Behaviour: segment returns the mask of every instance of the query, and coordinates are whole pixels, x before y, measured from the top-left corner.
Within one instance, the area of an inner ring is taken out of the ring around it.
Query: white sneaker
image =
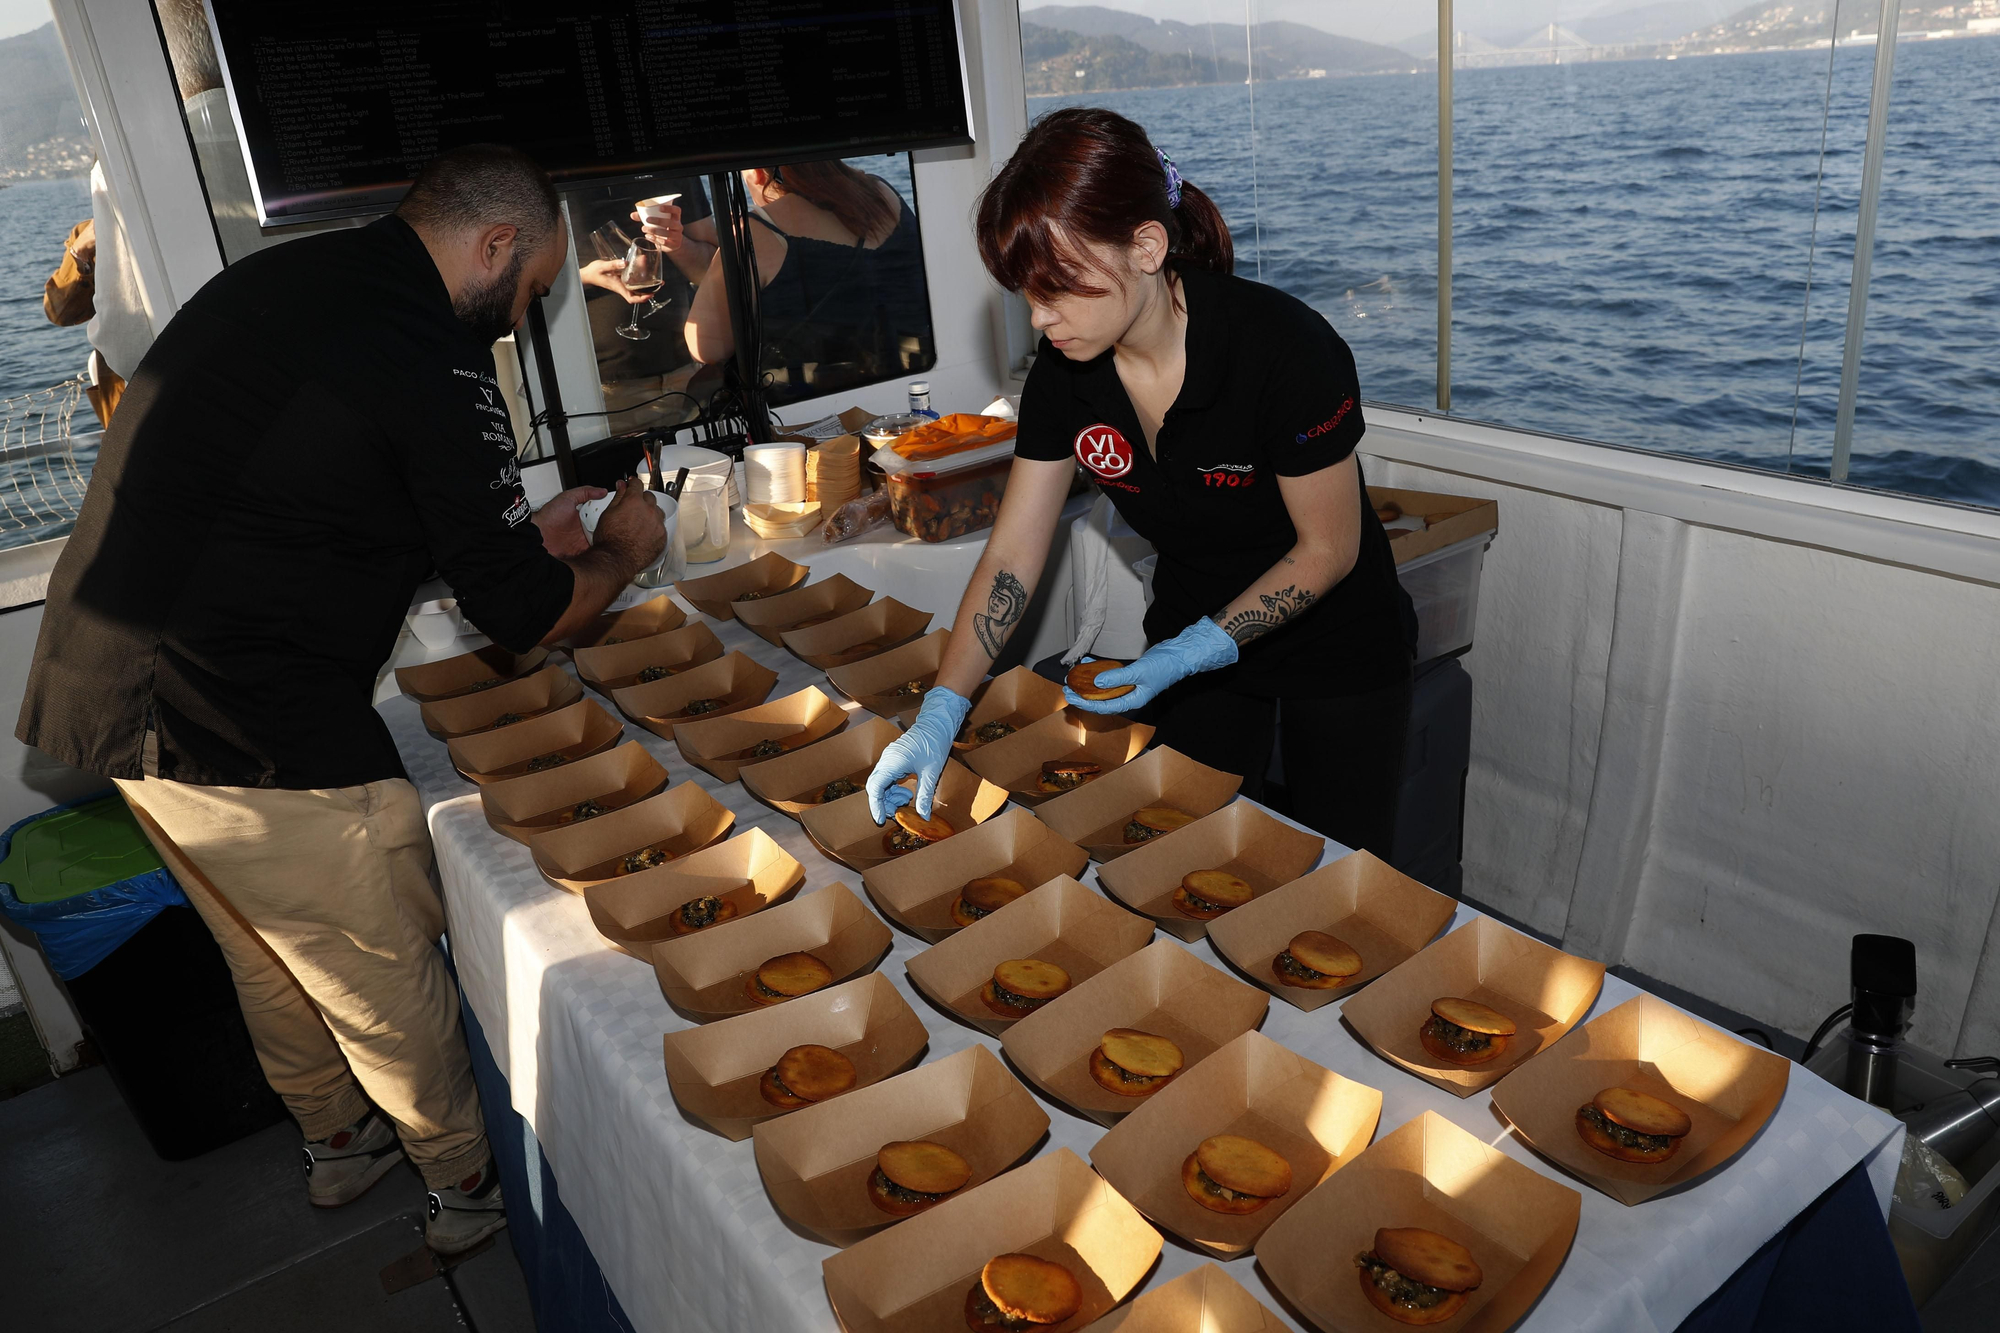
[[[433,1251],[447,1255],[462,1253],[506,1225],[502,1192],[497,1174],[490,1162],[481,1171],[442,1191],[434,1190],[429,1193],[429,1214],[426,1226],[426,1242]]]
[[[403,1158],[402,1148],[392,1125],[372,1108],[362,1119],[323,1140],[306,1142],[304,1148],[309,1200],[315,1207],[336,1208],[358,1198]]]

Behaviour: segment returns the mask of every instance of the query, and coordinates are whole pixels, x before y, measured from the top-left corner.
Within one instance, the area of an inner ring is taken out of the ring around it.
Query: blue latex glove
[[[873,820],[880,826],[895,810],[913,800],[910,790],[898,784],[904,776],[914,774],[918,780],[914,798],[918,815],[930,819],[936,791],[953,743],[972,707],[969,700],[939,685],[926,693],[919,711],[903,734],[884,749],[865,785]]]
[[[1132,693],[1104,701],[1085,701],[1065,685],[1066,702],[1077,709],[1100,714],[1124,713],[1144,706],[1170,686],[1190,675],[1232,664],[1238,660],[1238,644],[1211,619],[1203,616],[1174,638],[1155,645],[1129,665],[1101,673],[1095,683],[1107,688],[1130,684],[1136,687]]]

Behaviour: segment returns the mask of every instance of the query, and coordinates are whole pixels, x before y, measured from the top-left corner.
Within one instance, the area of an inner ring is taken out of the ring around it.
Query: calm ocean
[[[1834,65],[1802,376],[1799,353],[1828,67],[1825,51],[1460,71],[1455,78],[1453,410],[1457,414],[1531,429],[1824,476],[1831,453],[1873,51],[1842,48]],[[1432,408],[1436,349],[1436,81],[1432,74],[1213,86],[1032,100],[1031,115],[1061,104],[1104,104],[1133,117],[1222,208],[1237,240],[1238,270],[1291,291],[1321,310],[1354,348],[1367,398]],[[2000,498],[2000,39],[1964,39],[1899,46],[1856,416],[1852,480],[1871,486],[1991,506]]]
[[[83,327],[60,329],[48,323],[41,305],[43,286],[62,258],[64,241],[71,227],[91,214],[87,176],[60,180],[20,182],[0,191],[0,398],[46,387],[83,373],[90,351]]]
[[[1828,64],[1823,51],[1462,71],[1456,76],[1453,391],[1456,414],[1579,437],[1824,475],[1832,441],[1872,52],[1852,47],[1835,59],[1823,181],[1819,153]],[[1238,239],[1239,270],[1292,291],[1321,310],[1354,347],[1368,398],[1431,407],[1435,350],[1435,78],[1407,75],[1140,91],[1032,101],[1031,113],[1071,101],[1108,105],[1135,117],[1221,205]],[[1988,506],[2000,499],[2000,38],[1900,45],[1856,418],[1853,479],[1867,485]],[[79,374],[88,353],[83,331],[49,326],[39,296],[69,227],[89,212],[87,181],[80,178],[0,189],[0,398]],[[1817,185],[1819,213],[1802,373],[1799,358]]]

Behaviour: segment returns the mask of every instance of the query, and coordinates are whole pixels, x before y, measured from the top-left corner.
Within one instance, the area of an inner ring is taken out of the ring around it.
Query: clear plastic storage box
[[[1396,568],[1399,580],[1413,600],[1419,626],[1417,664],[1464,652],[1472,643],[1483,557],[1495,534],[1490,529],[1414,558]]]

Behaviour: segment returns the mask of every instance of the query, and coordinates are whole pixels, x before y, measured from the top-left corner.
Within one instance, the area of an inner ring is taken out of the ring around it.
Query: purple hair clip
[[[1181,202],[1184,180],[1170,157],[1163,150],[1155,149],[1166,178],[1167,196],[1170,209],[1178,209]]]

